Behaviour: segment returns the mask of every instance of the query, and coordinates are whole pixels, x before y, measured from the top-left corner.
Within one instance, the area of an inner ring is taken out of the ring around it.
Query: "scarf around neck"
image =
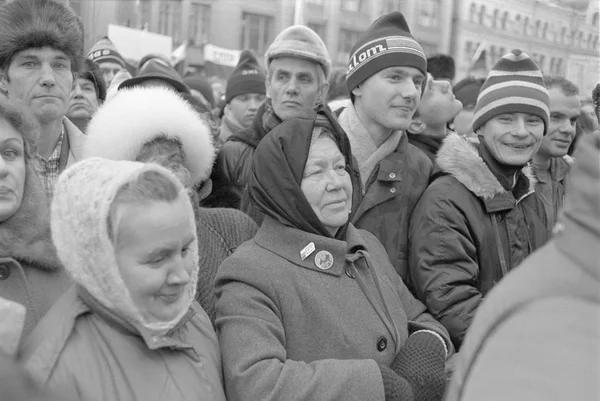
[[[353,104],[350,104],[340,116],[340,124],[346,128],[346,132],[351,145],[353,154],[357,161],[359,166],[362,185],[364,189],[372,173],[380,162],[395,151],[402,137],[403,131],[399,130],[393,131],[387,139],[378,147],[377,147],[368,131],[360,120],[357,114]]]
[[[354,193],[360,194],[360,185],[352,157],[349,141],[341,128],[328,109],[321,108],[316,118],[292,118],[280,124],[266,135],[256,148],[252,162],[248,186],[249,196],[257,209],[284,225],[297,228],[303,231],[332,238],[329,232],[317,217],[301,189],[301,185],[305,166],[310,148],[313,130],[323,128],[331,132],[341,152],[345,156],[348,170],[353,184],[353,208],[359,204],[359,198],[355,197]],[[343,239],[349,220],[336,234],[334,238]]]

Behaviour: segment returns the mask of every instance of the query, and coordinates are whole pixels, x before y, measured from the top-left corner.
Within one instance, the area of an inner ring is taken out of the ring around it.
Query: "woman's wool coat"
[[[217,326],[223,362],[226,391],[229,400],[384,400],[384,387],[378,364],[389,366],[411,332],[420,329],[430,329],[440,334],[452,350],[446,330],[426,312],[425,306],[411,295],[391,264],[382,245],[372,234],[349,225],[345,241],[310,233],[286,226],[267,216],[254,239],[243,244],[220,267],[215,283],[217,298]]]

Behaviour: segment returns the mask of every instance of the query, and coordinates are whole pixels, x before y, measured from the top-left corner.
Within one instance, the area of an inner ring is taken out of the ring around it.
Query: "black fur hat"
[[[16,53],[31,48],[38,48],[47,46],[65,53],[71,59],[71,69],[74,73],[80,70],[83,58],[83,25],[75,13],[68,7],[50,0],[15,0],[0,7],[0,68],[4,69],[8,67]]]

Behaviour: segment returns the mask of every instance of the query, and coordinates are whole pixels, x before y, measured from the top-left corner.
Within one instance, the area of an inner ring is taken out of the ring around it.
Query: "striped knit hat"
[[[393,66],[404,66],[417,68],[427,77],[427,59],[422,48],[412,36],[406,20],[401,12],[394,11],[377,19],[358,39],[351,53],[346,78],[349,92],[369,77],[386,68]]]
[[[545,124],[544,136],[548,130],[549,110],[549,94],[544,83],[543,76],[536,63],[525,53],[520,50],[515,49],[501,58],[493,67],[479,93],[474,111],[473,122],[473,131],[475,132],[490,119],[496,116],[507,113],[526,113],[540,117]]]

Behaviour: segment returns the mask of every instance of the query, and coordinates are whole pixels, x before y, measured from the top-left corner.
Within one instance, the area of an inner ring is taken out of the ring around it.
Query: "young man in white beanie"
[[[9,99],[26,107],[38,120],[41,130],[41,134],[37,142],[37,152],[38,170],[48,194],[52,195],[54,186],[60,172],[80,158],[80,150],[84,137],[81,131],[65,117],[70,105],[70,98],[75,74],[80,70],[83,57],[83,28],[79,19],[70,8],[50,0],[16,0],[0,7],[0,89]]]
[[[480,91],[474,111],[473,130],[479,137],[479,145],[475,147],[457,134],[449,134],[438,152],[436,162],[439,169],[415,209],[411,218],[409,235],[410,249],[409,275],[416,295],[448,330],[456,348],[460,347],[478,307],[489,292],[506,274],[547,241],[546,216],[543,204],[535,192],[535,180],[529,164],[548,130],[549,118],[549,96],[540,70],[528,55],[519,50],[514,50],[501,58],[492,69]]]
[[[323,41],[314,31],[304,25],[294,25],[283,30],[265,52],[265,63],[267,67],[266,87],[267,99],[258,110],[250,128],[232,135],[220,149],[217,161],[217,168],[239,192],[241,197],[248,179],[252,157],[255,148],[264,136],[283,121],[295,117],[314,117],[316,107],[325,101],[329,85],[327,80],[331,67],[331,59]],[[243,201],[242,210],[249,212],[249,202]]]
[[[398,11],[380,17],[359,38],[351,54],[346,80],[352,103],[339,114],[339,122],[349,137],[352,147],[352,152],[359,165],[364,197],[352,217],[352,223],[357,227],[371,232],[382,242],[398,274],[407,282],[407,248],[409,219],[415,206],[428,184],[432,169],[432,163],[423,151],[410,144],[405,133],[419,104],[426,81],[427,63],[423,49],[412,36],[403,15]]]

